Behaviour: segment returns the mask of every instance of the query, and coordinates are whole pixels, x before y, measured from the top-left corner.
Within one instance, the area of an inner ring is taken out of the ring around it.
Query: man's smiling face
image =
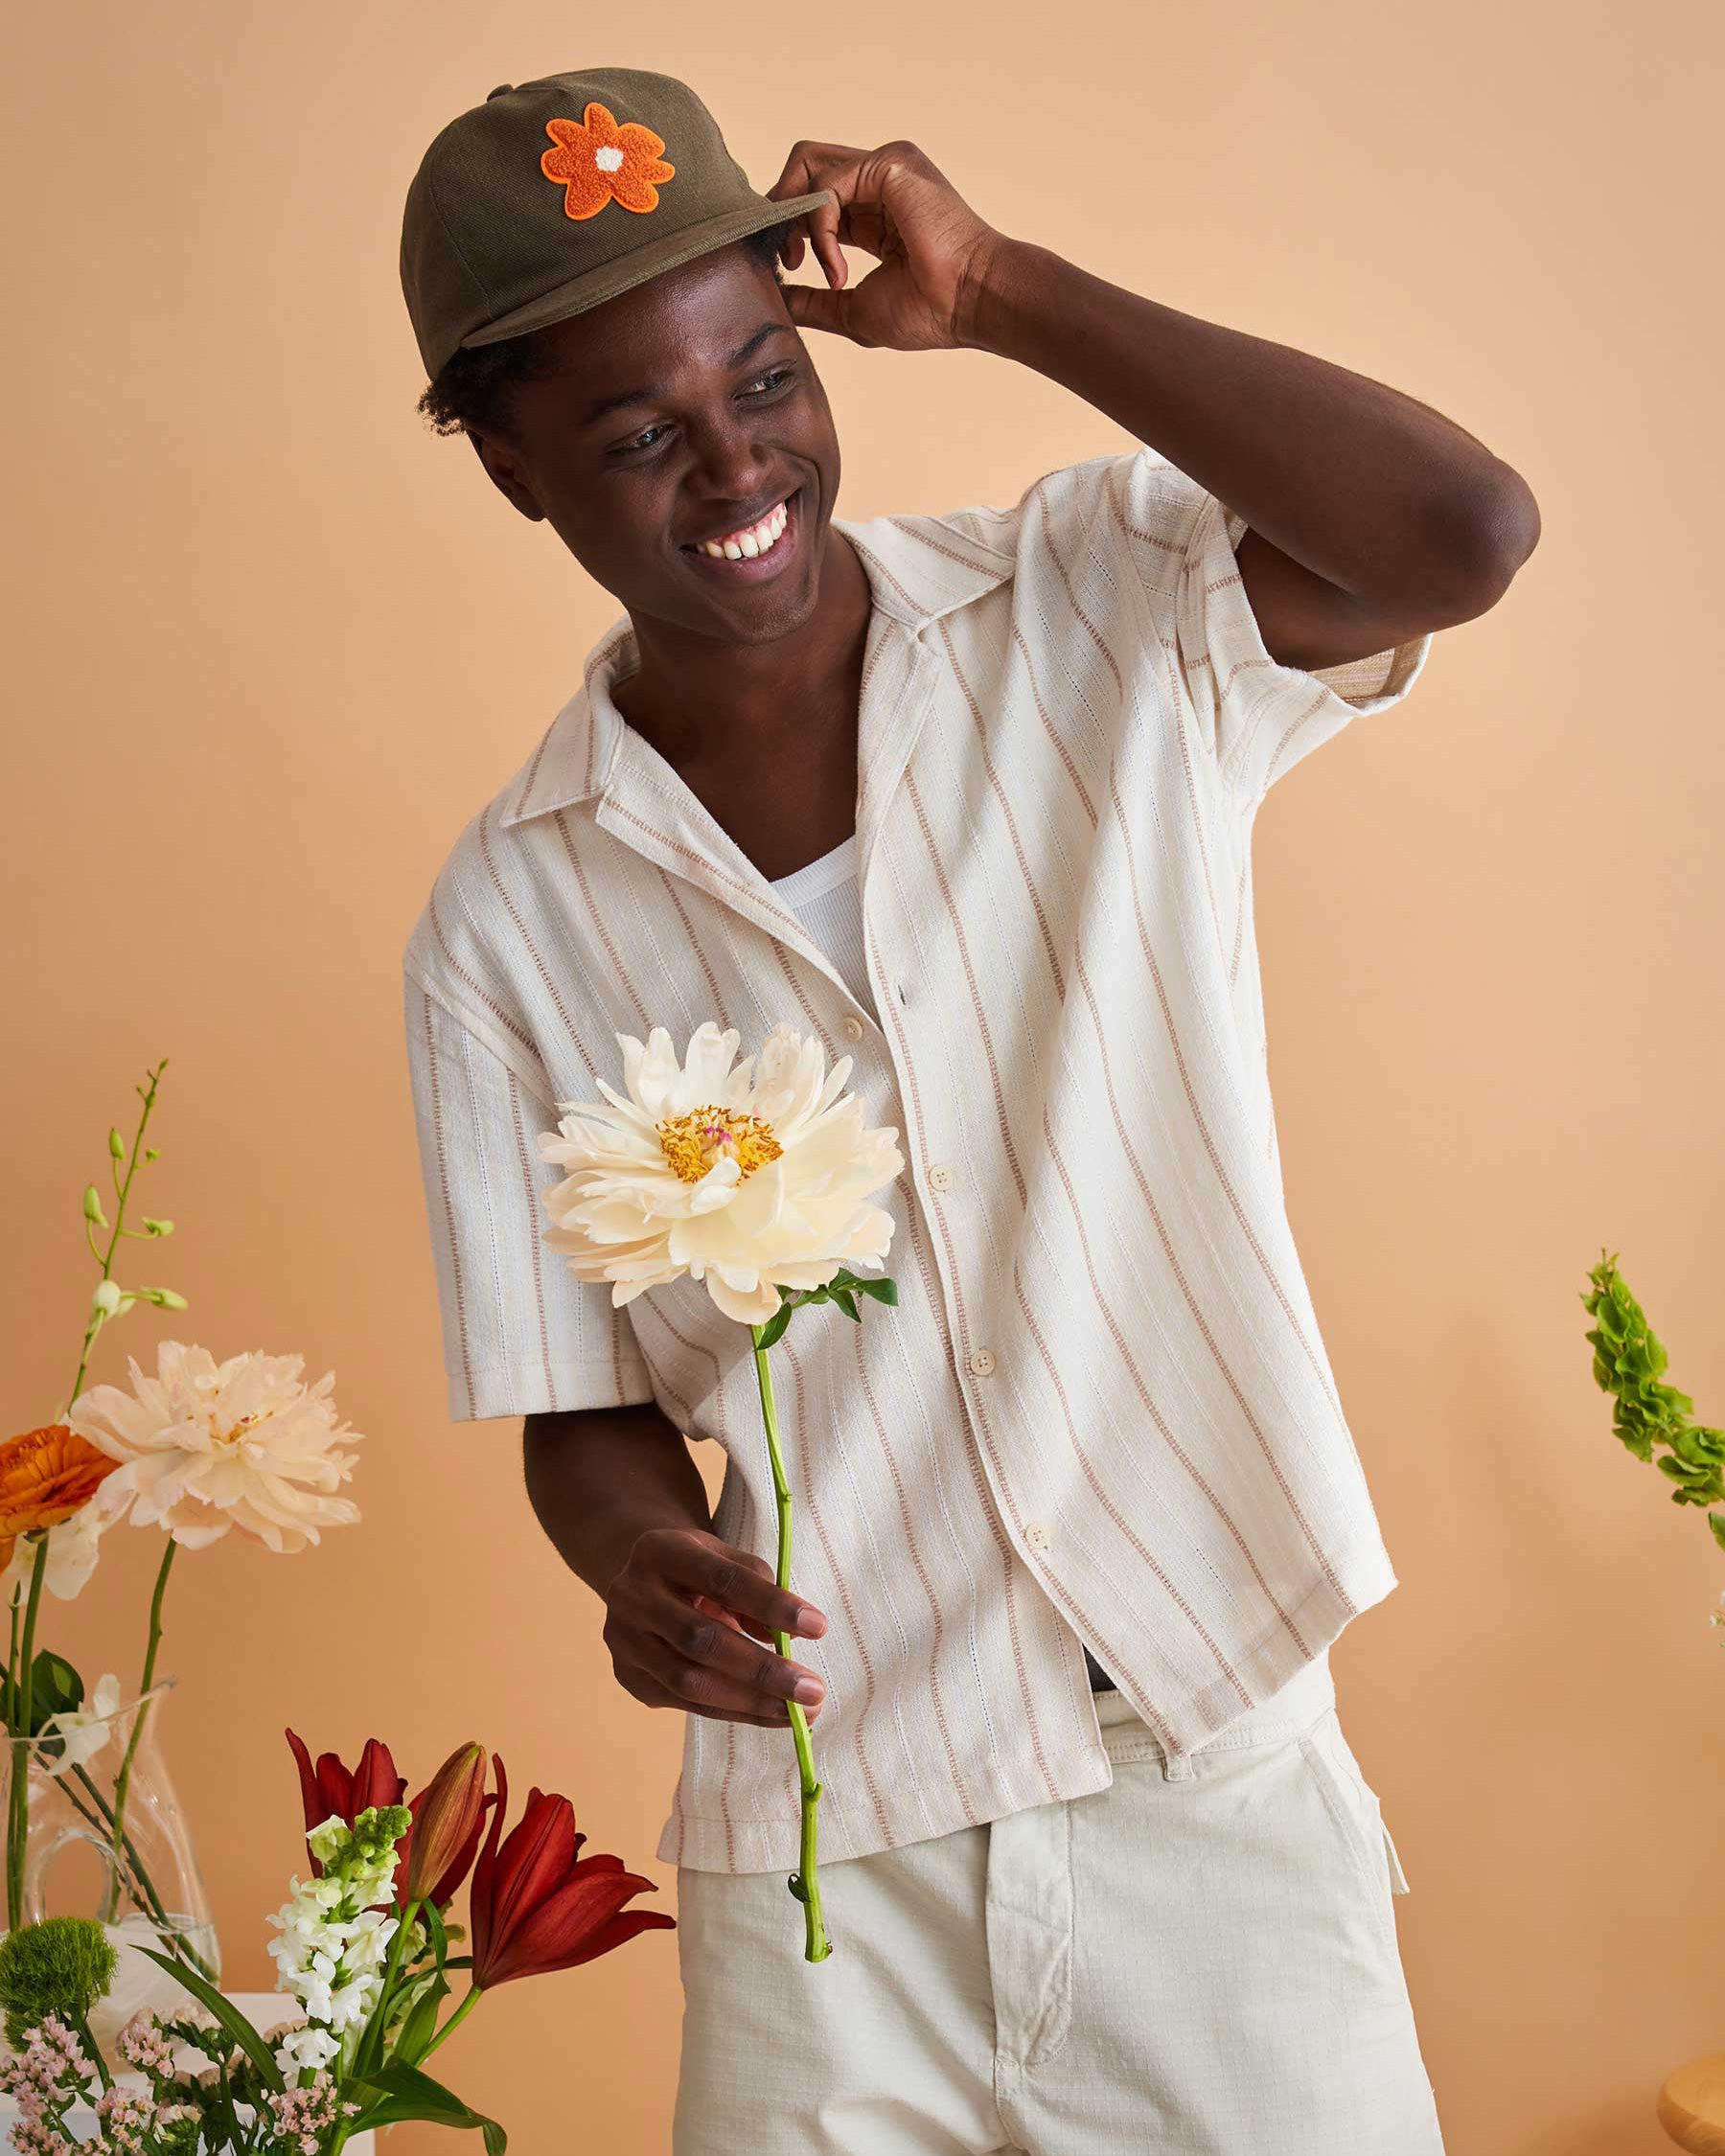
[[[492,478],[524,515],[549,521],[578,562],[631,612],[726,643],[767,643],[805,624],[815,612],[840,472],[840,450],[825,392],[786,308],[772,268],[733,244],[666,272],[586,311],[532,333],[534,371],[510,391],[504,433],[476,433],[476,447]],[[716,556],[703,543],[730,538],[731,551]]]

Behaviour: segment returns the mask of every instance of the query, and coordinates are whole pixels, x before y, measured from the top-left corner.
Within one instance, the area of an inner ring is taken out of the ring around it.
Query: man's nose
[[[760,493],[773,467],[773,454],[748,415],[736,414],[706,421],[689,432],[693,455],[691,479],[700,492],[719,501],[748,502]]]

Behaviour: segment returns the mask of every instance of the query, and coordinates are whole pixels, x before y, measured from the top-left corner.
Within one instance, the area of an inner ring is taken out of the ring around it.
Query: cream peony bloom
[[[175,1541],[189,1548],[206,1547],[233,1528],[279,1552],[293,1552],[319,1539],[319,1529],[353,1523],[360,1516],[353,1501],[334,1494],[352,1473],[356,1456],[341,1448],[360,1435],[336,1420],[330,1373],[310,1388],[300,1382],[303,1357],[244,1353],[218,1364],[202,1348],[167,1341],[158,1344],[156,1375],[149,1378],[129,1357],[131,1393],[112,1385],[91,1388],[74,1403],[66,1418],[76,1432],[122,1464],[103,1487],[106,1503],[129,1501],[134,1524],[161,1523]]]
[[[611,1281],[614,1307],[686,1273],[704,1281],[714,1304],[732,1319],[762,1326],[779,1311],[779,1286],[800,1291],[823,1286],[843,1267],[881,1266],[894,1227],[887,1211],[864,1201],[903,1171],[895,1127],[864,1128],[860,1102],[840,1093],[853,1061],[841,1057],[827,1073],[821,1043],[781,1022],[759,1052],[731,1067],[741,1035],[706,1021],[696,1028],[680,1066],[665,1027],[652,1027],[647,1044],[621,1033],[627,1096],[595,1079],[607,1104],[564,1101],[558,1132],[540,1135],[540,1157],[564,1167],[565,1179],[545,1194],[548,1244],[564,1252],[578,1278]]]

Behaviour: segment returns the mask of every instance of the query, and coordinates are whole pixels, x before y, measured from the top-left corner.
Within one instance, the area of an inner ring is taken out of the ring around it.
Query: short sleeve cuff
[[[1429,631],[1373,654],[1313,672],[1280,664],[1269,654],[1243,583],[1234,550],[1247,522],[1211,494],[1206,496],[1191,525],[1184,555],[1178,627],[1183,661],[1192,675],[1208,671],[1216,751],[1225,776],[1237,798],[1254,804],[1276,779],[1354,718],[1387,710],[1406,697],[1423,669],[1433,639]]]
[[[649,1403],[656,1397],[646,1363],[638,1357],[623,1354],[618,1357],[468,1369],[458,1367],[448,1372],[447,1393],[450,1420],[518,1419],[531,1414],[578,1411]]]

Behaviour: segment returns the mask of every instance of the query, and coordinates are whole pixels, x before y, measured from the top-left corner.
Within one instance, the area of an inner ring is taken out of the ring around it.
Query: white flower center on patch
[[[594,154],[594,161],[599,170],[609,172],[619,169],[624,161],[623,151],[615,146],[607,146],[597,149]]]
[[[666,1160],[682,1181],[699,1182],[721,1158],[736,1158],[744,1181],[758,1167],[783,1152],[769,1122],[750,1114],[707,1105],[660,1121],[656,1127]]]

